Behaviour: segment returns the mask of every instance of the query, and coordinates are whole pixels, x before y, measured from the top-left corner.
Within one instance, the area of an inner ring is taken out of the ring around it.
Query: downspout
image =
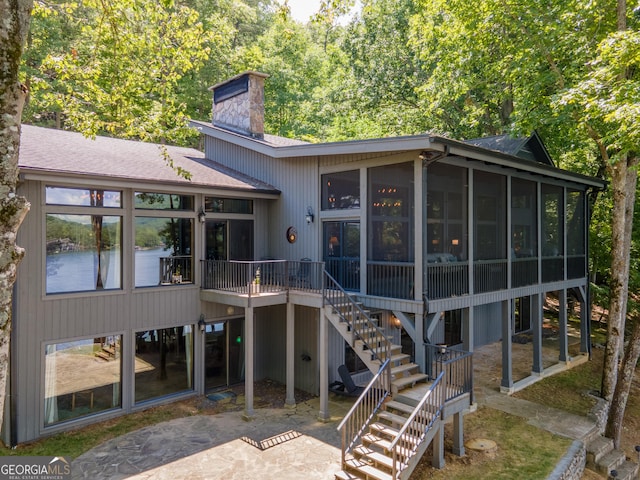
[[[442,152],[434,151],[422,151],[418,157],[422,160],[423,174],[422,224],[423,232],[427,222],[426,195],[428,194],[427,183],[427,178],[426,171],[429,166],[450,155],[450,146],[445,144]],[[431,342],[427,335],[428,331],[426,323],[428,308],[428,299],[423,290],[422,298],[423,296],[424,310],[422,321],[423,323],[423,344],[430,344]],[[426,280],[427,280],[426,261],[427,256],[426,245],[423,239],[422,246],[423,250],[422,261],[423,288],[427,285]],[[430,143],[435,142],[434,136],[429,138]]]

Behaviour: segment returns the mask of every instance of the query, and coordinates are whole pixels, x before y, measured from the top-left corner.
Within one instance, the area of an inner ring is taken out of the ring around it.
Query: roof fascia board
[[[563,170],[548,165],[540,164],[536,162],[526,163],[522,159],[503,153],[495,151],[488,151],[482,148],[441,137],[432,137],[433,143],[441,143],[450,147],[450,155],[456,155],[467,157],[505,167],[572,182],[584,184],[598,188],[603,188],[607,185],[605,181],[589,176]]]
[[[424,135],[382,138],[378,139],[288,146],[271,146],[260,141],[207,124],[191,120],[190,124],[202,132],[215,138],[226,141],[274,158],[289,158],[308,157],[326,155],[340,155],[373,153],[429,150],[443,152],[446,146],[450,148],[449,155],[459,155],[502,166],[587,185],[598,188],[603,188],[607,183],[597,178],[566,171],[552,166],[535,163],[528,164],[518,157],[438,136]]]
[[[277,159],[290,158],[311,157],[325,155],[341,155],[407,151],[418,150],[443,150],[443,148],[431,144],[430,137],[422,135],[414,136],[395,137],[337,142],[280,146],[274,146],[267,144],[262,141],[250,138],[215,126],[191,120],[190,124],[203,133],[210,136],[257,152]]]
[[[63,172],[58,173],[49,171],[34,170],[26,171],[21,168],[20,179],[27,181],[37,181],[61,184],[84,186],[93,184],[111,188],[130,188],[136,190],[160,190],[172,193],[184,193],[203,194],[211,196],[219,195],[227,197],[276,199],[280,197],[280,191],[267,191],[255,189],[243,189],[228,187],[213,186],[201,184],[187,184],[176,182],[160,182],[154,181],[146,182],[134,181],[127,179],[118,180],[97,176],[91,176],[73,173]]]

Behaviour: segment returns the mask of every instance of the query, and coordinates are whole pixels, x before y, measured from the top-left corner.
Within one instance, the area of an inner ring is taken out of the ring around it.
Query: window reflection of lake
[[[47,293],[57,293],[95,290],[97,270],[97,256],[95,250],[85,250],[56,253],[47,255],[46,271],[47,275]],[[159,284],[159,257],[170,256],[170,251],[160,248],[135,251],[135,272],[136,286],[150,286]],[[104,251],[102,264],[105,289],[121,289],[121,253],[119,248],[111,250]]]

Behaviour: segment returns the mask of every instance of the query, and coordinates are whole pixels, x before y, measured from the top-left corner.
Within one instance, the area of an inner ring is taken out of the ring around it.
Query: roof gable
[[[534,131],[528,138],[515,138],[508,135],[500,135],[467,140],[465,143],[467,143],[491,150],[502,152],[522,159],[532,161],[551,166],[555,166],[545,146],[537,132]]]

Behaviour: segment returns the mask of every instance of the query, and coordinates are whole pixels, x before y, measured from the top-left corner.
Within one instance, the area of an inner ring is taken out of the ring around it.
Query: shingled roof
[[[19,167],[21,172],[42,172],[90,176],[168,184],[180,184],[275,194],[280,193],[276,188],[266,183],[245,175],[205,158],[203,153],[195,149],[104,137],[88,138],[79,133],[32,126],[22,125]],[[163,150],[168,154],[175,167],[180,167],[191,174],[191,180],[185,179],[167,164]]]

